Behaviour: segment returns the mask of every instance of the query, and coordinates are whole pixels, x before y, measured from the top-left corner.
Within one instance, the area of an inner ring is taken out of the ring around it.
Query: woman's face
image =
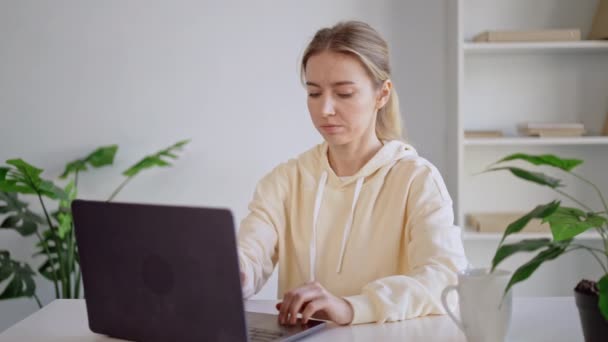
[[[357,58],[351,55],[326,51],[312,56],[308,59],[305,69],[305,77],[308,96],[307,105],[314,125],[324,138],[331,145],[342,145],[368,138],[375,134],[376,112],[387,102],[391,86],[390,81],[386,81],[382,88],[375,87],[365,68]]]

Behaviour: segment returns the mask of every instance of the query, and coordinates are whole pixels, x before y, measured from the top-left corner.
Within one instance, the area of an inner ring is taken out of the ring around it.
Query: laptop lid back
[[[238,268],[234,224],[230,211],[221,209],[115,203],[75,200],[72,205],[75,228],[90,329],[94,332],[120,338],[141,341],[245,341],[247,336]]]

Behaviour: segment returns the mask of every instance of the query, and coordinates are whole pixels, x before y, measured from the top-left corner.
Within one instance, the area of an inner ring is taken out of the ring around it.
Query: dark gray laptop
[[[289,341],[299,339],[323,328],[326,322],[312,320],[304,326],[300,323],[292,327],[280,326],[276,315],[244,312],[238,265],[233,217],[229,210],[221,209],[115,203],[75,200],[72,207],[90,329],[94,332],[128,340],[145,341]]]

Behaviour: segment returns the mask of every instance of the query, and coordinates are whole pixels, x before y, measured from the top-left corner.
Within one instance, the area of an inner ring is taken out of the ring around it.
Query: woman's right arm
[[[249,205],[249,213],[241,223],[238,235],[238,251],[243,291],[243,295],[246,299],[258,292],[263,286],[272,273],[278,259],[278,246],[279,230],[283,230],[286,224],[285,201],[288,189],[287,176],[284,164],[279,166],[260,180],[257,184],[253,198]]]

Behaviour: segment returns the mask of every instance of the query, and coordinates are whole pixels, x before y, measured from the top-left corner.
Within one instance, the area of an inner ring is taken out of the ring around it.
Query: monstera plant
[[[71,211],[71,203],[78,195],[78,175],[90,168],[97,168],[112,165],[119,147],[114,145],[99,148],[83,158],[68,163],[60,177],[67,185],[60,187],[51,181],[41,177],[43,170],[32,165],[21,159],[6,160],[6,166],[0,166],[0,216],[4,217],[0,226],[3,229],[13,229],[22,236],[26,237],[34,235],[36,239],[36,250],[35,257],[44,259],[36,271],[27,263],[12,259],[8,250],[0,250],[0,283],[7,282],[5,289],[0,288],[0,300],[24,297],[35,299],[38,305],[43,306],[37,294],[34,278],[37,273],[53,283],[56,298],[80,298],[81,277],[78,254]],[[125,179],[109,197],[108,201],[114,199],[124,186],[142,171],[150,168],[171,166],[170,159],[178,159],[176,152],[190,141],[184,140],[154,154],[145,157],[122,173]],[[28,202],[22,201],[19,196],[28,196],[40,204],[41,214],[30,210]]]
[[[584,162],[577,159],[563,159],[554,155],[530,155],[518,153],[507,156],[492,165],[484,172],[507,171],[524,180],[553,189],[556,193],[570,200],[579,207],[564,206],[559,199],[538,206],[506,227],[504,234],[492,261],[492,271],[508,257],[520,252],[531,252],[540,251],[533,258],[515,270],[506,288],[505,293],[514,285],[527,279],[544,263],[575,250],[586,250],[600,266],[602,271],[597,281],[583,280],[577,285],[574,292],[580,315],[586,340],[594,341],[593,333],[601,332],[600,341],[608,335],[608,205],[600,189],[593,183],[573,170]],[[562,180],[537,171],[533,171],[505,164],[514,161],[521,161],[537,166],[551,167],[571,176],[589,186],[589,190],[596,193],[602,209],[596,210],[566,192]],[[540,219],[550,226],[552,238],[526,239],[513,243],[505,243],[506,236],[520,232],[532,219]],[[575,239],[578,235],[594,229],[602,240],[602,248],[596,248],[581,243]]]

